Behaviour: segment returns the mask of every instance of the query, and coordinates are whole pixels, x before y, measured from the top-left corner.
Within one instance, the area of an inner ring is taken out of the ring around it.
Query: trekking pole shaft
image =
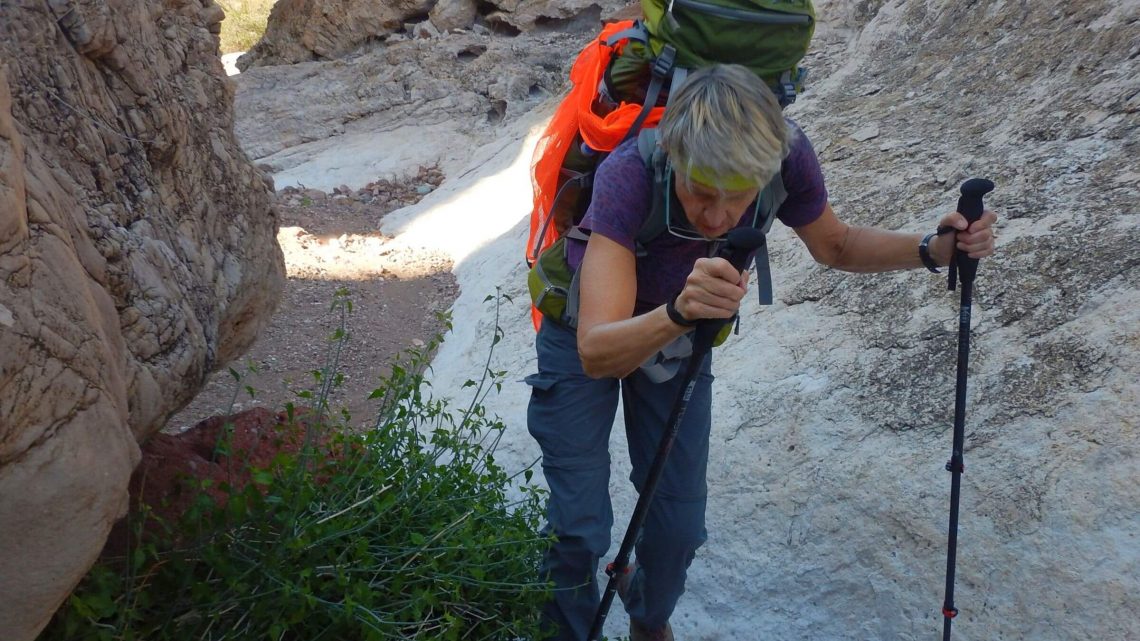
[[[684,417],[687,406],[695,387],[698,375],[710,351],[713,339],[720,328],[732,319],[710,319],[700,323],[694,333],[693,350],[685,370],[680,394],[676,399],[666,423],[666,430],[661,439],[646,479],[639,491],[639,497],[615,560],[607,571],[609,579],[586,641],[597,641],[600,637],[621,577],[625,572],[639,532],[644,523],[658,484]],[[718,255],[727,260],[739,271],[745,269],[749,255],[765,242],[763,231],[746,228],[730,231],[726,244]]]
[[[950,641],[953,618],[959,613],[954,605],[954,592],[956,573],[956,558],[961,488],[961,477],[964,470],[964,436],[972,308],[972,292],[979,259],[974,259],[963,253],[955,251],[953,259],[961,280],[961,289],[957,370],[952,456],[945,468],[952,473],[946,575],[945,598],[942,610],[944,618],[943,641]],[[963,183],[957,209],[971,224],[980,219],[984,211],[983,196],[994,189],[994,184],[987,179],[973,178]]]
[[[630,522],[609,573],[609,578],[587,640],[596,641],[600,638],[603,627],[613,600],[617,592],[617,586],[628,565],[638,533],[643,525],[654,497],[655,491],[684,417],[687,406],[695,387],[699,372],[706,359],[708,351],[692,354],[686,369],[682,394],[675,400],[667,423],[668,427],[660,442],[645,482],[642,487]]]
[[[953,619],[957,612],[954,603],[954,592],[956,569],[956,553],[960,503],[961,477],[964,470],[964,434],[970,340],[970,329],[972,310],[972,282],[961,283],[961,302],[959,324],[959,345],[957,363],[957,376],[952,456],[946,467],[952,473],[945,595],[943,607],[944,622],[943,641],[949,641]]]

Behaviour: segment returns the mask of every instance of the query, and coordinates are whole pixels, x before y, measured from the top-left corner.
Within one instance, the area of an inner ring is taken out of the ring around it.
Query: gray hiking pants
[[[559,538],[544,558],[542,573],[556,588],[542,615],[547,625],[557,626],[556,641],[582,641],[586,638],[600,600],[596,578],[599,559],[608,552],[613,516],[609,493],[610,463],[608,443],[620,392],[624,398],[626,433],[632,467],[631,480],[640,491],[650,467],[669,415],[683,381],[680,375],[666,382],[653,384],[640,370],[623,379],[590,379],[582,372],[574,331],[546,320],[537,336],[538,372],[525,379],[533,387],[528,412],[528,430],[541,446],[543,471],[550,489],[546,528]],[[710,357],[699,377],[636,547],[637,568],[624,603],[630,618],[653,629],[667,622],[684,589],[686,573],[698,547],[705,541],[706,473],[710,431],[711,391]]]

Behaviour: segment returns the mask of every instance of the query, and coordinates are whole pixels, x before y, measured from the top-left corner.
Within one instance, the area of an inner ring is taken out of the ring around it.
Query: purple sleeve
[[[632,251],[636,250],[636,237],[642,227],[651,207],[650,179],[649,171],[639,153],[636,138],[618,146],[600,165],[596,171],[591,202],[579,227],[594,233],[599,233]]]
[[[781,168],[781,175],[787,195],[777,214],[782,223],[790,227],[800,227],[815,221],[821,215],[828,200],[828,195],[819,161],[809,139],[795,123],[789,120],[788,123],[794,138],[789,155],[784,161]]]

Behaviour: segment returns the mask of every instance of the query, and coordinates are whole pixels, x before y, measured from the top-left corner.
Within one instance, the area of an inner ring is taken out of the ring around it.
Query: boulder
[[[441,35],[440,31],[431,20],[426,20],[413,26],[408,30],[414,38],[428,39],[436,37]]]
[[[440,31],[446,31],[458,29],[468,29],[473,25],[477,14],[477,0],[438,0],[429,13],[430,20]]]
[[[528,32],[536,30],[596,30],[603,18],[624,8],[629,2],[609,0],[493,0],[490,4],[498,9],[488,13],[488,22],[507,26],[521,32]]]
[[[275,239],[276,219],[269,200],[269,181],[247,159],[232,134],[232,88],[217,56],[217,26],[223,14],[214,2],[178,1],[155,5],[137,0],[54,0],[42,3],[5,3],[0,9],[0,191],[0,565],[0,623],[5,641],[32,640],[99,553],[111,525],[125,510],[129,476],[139,457],[138,445],[195,395],[210,372],[246,350],[274,307],[283,283],[283,260]]]

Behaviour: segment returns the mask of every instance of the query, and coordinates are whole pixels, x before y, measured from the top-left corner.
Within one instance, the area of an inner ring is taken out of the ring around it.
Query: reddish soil
[[[430,167],[411,180],[401,183],[377,182],[355,192],[343,187],[329,194],[313,190],[286,189],[279,192],[277,205],[281,222],[278,238],[285,256],[287,281],[281,302],[267,327],[246,355],[213,375],[194,401],[168,422],[167,433],[182,432],[210,416],[231,414],[258,406],[280,411],[288,401],[303,405],[296,392],[316,389],[312,371],[323,369],[330,362],[331,336],[340,326],[340,317],[329,310],[338,289],[346,289],[353,308],[344,323],[348,335],[335,369],[343,376],[343,384],[329,396],[332,411],[349,410],[354,425],[368,425],[374,408],[368,397],[398,352],[423,345],[444,328],[436,315],[449,309],[458,292],[449,257],[429,251],[390,247],[390,238],[377,231],[380,219],[391,211],[416,202],[443,180],[438,170]],[[227,369],[238,371],[242,379],[238,383]],[[256,393],[251,398],[247,385]]]
[[[354,309],[343,322],[348,336],[337,359],[336,371],[343,376],[343,383],[329,395],[329,406],[333,412],[348,411],[353,429],[370,425],[375,403],[367,398],[399,352],[425,344],[444,327],[436,315],[448,309],[458,293],[449,258],[437,253],[385,247],[391,239],[377,231],[380,219],[389,212],[417,201],[442,182],[442,174],[430,167],[408,182],[394,183],[380,181],[355,192],[342,187],[329,194],[313,190],[284,189],[276,195],[281,224],[278,238],[285,256],[287,279],[281,303],[266,328],[245,357],[214,374],[194,401],[172,419],[165,430],[143,445],[143,458],[131,481],[132,502],[142,499],[169,520],[184,510],[193,498],[182,481],[187,477],[245,484],[251,466],[264,466],[280,448],[295,449],[298,440],[285,429],[283,409],[290,401],[300,408],[310,404],[297,393],[316,389],[312,372],[328,366],[335,343],[328,338],[341,327],[341,317],[329,310],[337,290],[346,289]],[[215,455],[221,429],[229,422],[234,425],[233,459]],[[108,543],[107,552],[124,550],[126,523],[120,522]],[[241,380],[236,382],[229,368],[239,373]]]

